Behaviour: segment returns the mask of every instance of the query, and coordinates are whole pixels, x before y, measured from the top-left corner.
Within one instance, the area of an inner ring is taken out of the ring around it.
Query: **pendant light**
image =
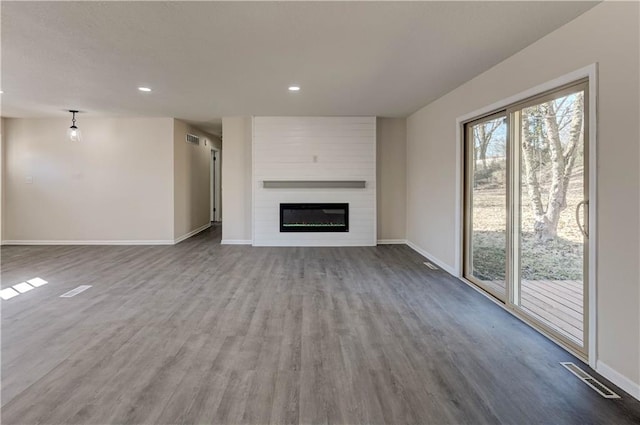
[[[75,114],[79,112],[80,111],[74,110],[70,110],[68,111],[72,113],[72,124],[70,128],[68,129],[67,134],[68,139],[72,142],[80,142],[81,140],[81,133],[80,129],[76,126],[76,121]]]

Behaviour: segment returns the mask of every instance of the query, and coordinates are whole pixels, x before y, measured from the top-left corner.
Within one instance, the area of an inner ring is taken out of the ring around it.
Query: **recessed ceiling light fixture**
[[[300,91],[300,86],[294,85],[288,87],[288,90],[294,92]]]
[[[144,92],[150,92],[152,91],[151,88],[145,87],[138,87],[138,90]]]
[[[76,120],[75,115],[80,111],[74,110],[70,110],[68,111],[72,113],[72,124],[67,131],[67,135],[68,139],[72,142],[80,142],[81,140],[81,133],[80,129],[76,126]]]

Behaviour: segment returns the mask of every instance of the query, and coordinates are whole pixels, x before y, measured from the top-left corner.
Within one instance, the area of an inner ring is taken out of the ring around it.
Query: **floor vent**
[[[61,295],[60,297],[67,298],[72,297],[92,287],[90,286],[92,285],[81,285]]]
[[[438,270],[438,268],[433,264],[429,262],[424,262],[424,264],[428,267],[433,270]]]
[[[616,399],[621,398],[617,394],[601,383],[589,374],[581,369],[575,364],[572,362],[561,362],[560,364],[563,366],[580,379],[601,395],[602,397],[612,399]]]

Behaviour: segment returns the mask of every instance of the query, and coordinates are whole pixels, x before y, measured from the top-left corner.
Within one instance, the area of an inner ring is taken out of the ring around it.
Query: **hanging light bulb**
[[[76,123],[75,114],[79,112],[76,110],[70,110],[68,111],[72,113],[72,126],[68,129],[67,134],[68,139],[72,142],[80,142],[82,138],[80,129],[76,126]]]

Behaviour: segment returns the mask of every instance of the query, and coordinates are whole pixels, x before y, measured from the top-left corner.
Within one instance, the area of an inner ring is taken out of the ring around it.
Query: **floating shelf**
[[[362,189],[366,187],[366,181],[362,180],[329,181],[321,181],[315,180],[311,181],[297,180],[282,180],[272,181],[274,180],[266,181],[263,181],[263,188],[274,189],[351,189]]]

